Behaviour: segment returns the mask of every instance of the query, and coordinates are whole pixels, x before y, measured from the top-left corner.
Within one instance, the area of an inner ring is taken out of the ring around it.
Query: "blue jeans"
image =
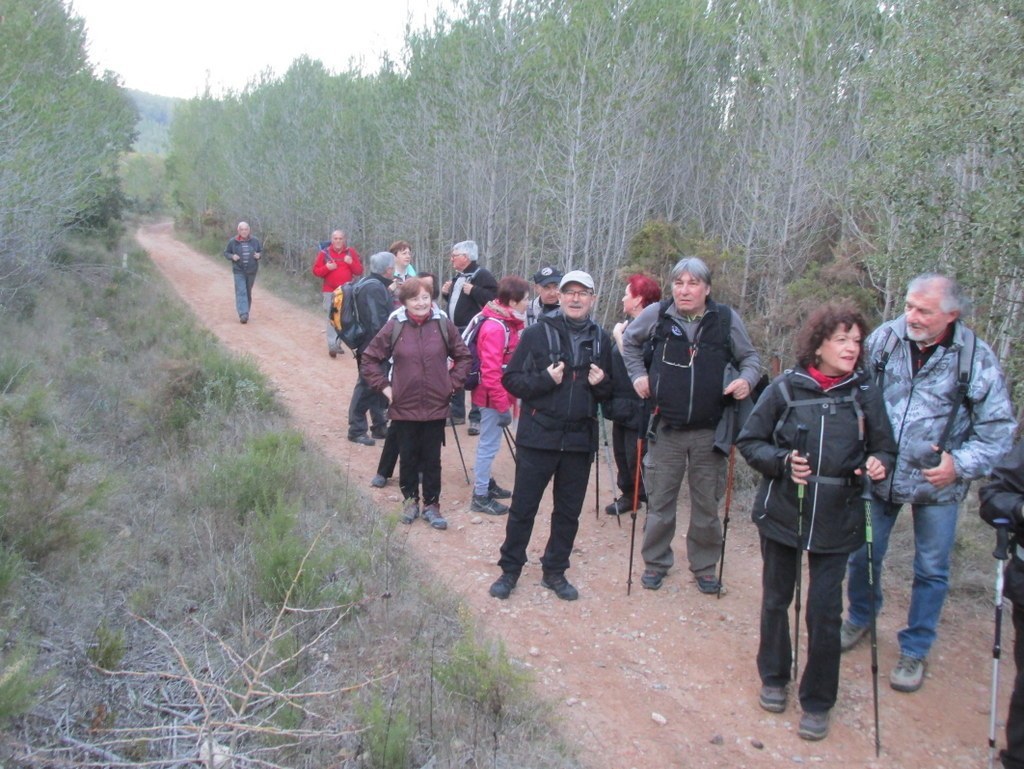
[[[252,302],[252,290],[256,277],[256,273],[247,274],[235,271],[234,270],[233,275],[236,310],[240,318],[249,314]]]
[[[487,497],[491,473],[491,466],[500,448],[503,430],[498,423],[499,411],[488,407],[480,407],[480,430],[474,469],[475,475],[474,495]]]
[[[914,574],[907,625],[898,635],[901,654],[918,659],[926,659],[937,634],[936,630],[948,590],[950,554],[955,540],[959,504],[912,504],[915,551],[913,566]],[[866,544],[850,556],[849,563],[849,576],[847,592],[849,604],[848,620],[857,626],[867,627],[871,618],[871,608]],[[882,606],[881,578],[883,561],[888,547],[891,532],[902,505],[886,503],[876,499],[871,502],[872,516],[875,610],[877,615]]]

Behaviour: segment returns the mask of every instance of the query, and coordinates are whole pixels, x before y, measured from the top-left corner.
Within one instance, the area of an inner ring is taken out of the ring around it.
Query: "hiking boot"
[[[447,521],[440,515],[438,504],[429,504],[424,507],[422,515],[425,521],[433,528],[439,530],[443,530],[447,529]]]
[[[473,436],[479,435],[480,431],[480,425],[479,421],[470,420],[469,425],[467,431],[468,435]]]
[[[641,576],[641,583],[643,588],[651,590],[658,590],[661,586],[665,575],[652,569],[646,569]]]
[[[503,600],[509,598],[511,592],[516,586],[519,577],[518,573],[504,572],[489,588],[489,594],[493,597]]]
[[[374,440],[368,435],[364,433],[364,434],[356,436],[349,436],[348,439],[351,442],[366,446],[374,446],[375,444]]]
[[[478,512],[498,516],[506,514],[509,508],[491,497],[484,495],[483,496],[474,494],[471,503],[471,511]]]
[[[760,707],[768,712],[781,713],[785,711],[787,706],[788,694],[786,687],[763,685],[760,692],[759,699]]]
[[[405,500],[401,517],[401,522],[405,524],[412,524],[414,520],[420,516],[420,510],[418,500],[414,498],[410,498]]]
[[[387,425],[379,425],[371,427],[370,434],[372,438],[383,440],[386,439],[388,429]]]
[[[850,650],[860,642],[868,633],[868,628],[857,625],[848,620],[843,620],[840,631],[841,651],[844,652]]]
[[[329,355],[332,359],[337,358],[338,353],[336,349],[329,349]]]
[[[710,575],[696,576],[697,589],[704,594],[712,594],[716,595],[720,593],[724,594],[725,590],[716,576]]]
[[[512,496],[512,492],[499,486],[495,480],[492,477],[489,482],[487,495],[492,499],[507,499]]]
[[[816,741],[824,739],[828,735],[829,727],[829,711],[817,713],[804,712],[801,717],[798,729],[798,734],[800,738],[810,741]]]
[[[388,478],[380,474],[376,474],[370,481],[370,486],[376,488],[382,488],[386,486],[388,482]]]
[[[248,320],[249,319],[248,314],[243,314],[239,316],[239,319],[241,324],[247,324]]]
[[[552,590],[558,598],[568,601],[576,600],[579,594],[576,588],[570,584],[562,573],[543,574],[541,582],[542,587]]]
[[[627,513],[633,510],[632,500],[627,498],[624,494],[613,502],[605,507],[606,514],[611,515],[620,515],[624,513]]]
[[[925,660],[912,657],[901,653],[896,665],[889,677],[891,688],[897,691],[908,693],[914,692],[921,688],[926,665]]]

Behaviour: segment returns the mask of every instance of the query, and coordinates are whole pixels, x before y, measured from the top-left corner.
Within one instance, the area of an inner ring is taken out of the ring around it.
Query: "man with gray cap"
[[[488,302],[497,296],[497,281],[491,273],[478,265],[479,251],[477,244],[472,239],[454,244],[450,257],[455,272],[454,277],[444,283],[441,290],[442,297],[447,303],[445,309],[461,334],[466,328],[474,316],[480,312]],[[465,399],[465,390],[460,388],[453,395],[451,418],[453,424],[464,424],[466,414]],[[479,435],[479,408],[471,405],[469,435]]]
[[[701,593],[718,594],[722,588],[715,573],[722,545],[722,528],[717,506],[724,489],[726,454],[716,447],[716,428],[734,402],[748,398],[760,376],[760,359],[737,312],[710,299],[711,272],[702,260],[690,257],[679,260],[671,273],[671,299],[647,306],[628,326],[622,337],[622,357],[636,393],[653,405],[648,452],[643,461],[648,501],[642,552],[646,567],[640,580],[645,589],[657,590],[674,562],[671,544],[675,533],[678,498],[684,476],[688,474],[691,512],[686,542],[689,565]]]
[[[533,279],[537,295],[529,305],[527,309],[526,327],[532,326],[539,319],[541,315],[557,311],[559,307],[559,285],[564,274],[557,267],[543,266],[534,274]]]
[[[490,596],[506,600],[516,585],[527,559],[526,554],[538,509],[548,484],[553,481],[550,533],[541,562],[542,586],[553,591],[562,600],[576,600],[578,591],[565,577],[589,480],[591,465],[598,446],[597,403],[611,397],[611,338],[590,318],[596,299],[593,279],[585,272],[574,269],[559,281],[560,311],[541,316],[536,324],[524,330],[501,380],[508,393],[523,400],[516,438],[517,456],[515,481],[499,563],[503,573],[490,587]]]
[[[393,296],[389,289],[395,270],[395,255],[389,251],[375,253],[369,260],[370,273],[353,288],[353,298],[360,323],[364,330],[356,350],[357,366],[361,367],[361,354],[384,325],[395,306]],[[349,422],[348,441],[368,446],[374,446],[374,438],[385,439],[387,432],[387,422],[386,411],[388,403],[384,395],[370,387],[360,372],[352,394],[348,417]],[[371,435],[367,434],[367,410],[372,422]]]

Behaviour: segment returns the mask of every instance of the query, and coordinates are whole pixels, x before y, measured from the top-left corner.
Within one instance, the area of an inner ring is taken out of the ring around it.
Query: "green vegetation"
[[[156,95],[126,88],[126,93],[132,101],[138,113],[138,122],[136,126],[137,135],[132,148],[137,154],[163,156],[167,153],[169,142],[169,130],[173,119],[175,107],[182,100],[175,98]]]

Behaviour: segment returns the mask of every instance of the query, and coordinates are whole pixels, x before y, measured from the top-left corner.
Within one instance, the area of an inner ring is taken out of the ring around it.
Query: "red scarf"
[[[826,375],[813,366],[808,366],[807,370],[809,374],[821,387],[823,391],[827,391],[849,377],[849,374],[844,374],[834,377]]]

